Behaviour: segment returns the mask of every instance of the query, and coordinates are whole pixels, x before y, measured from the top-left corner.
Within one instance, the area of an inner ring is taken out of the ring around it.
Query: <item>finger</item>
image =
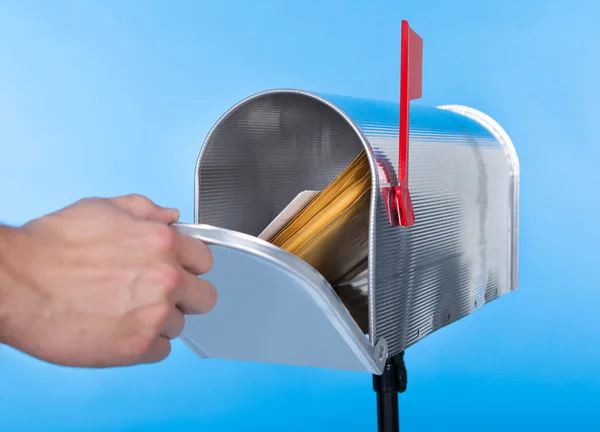
[[[217,292],[214,286],[208,281],[201,279],[194,275],[186,272],[184,276],[184,282],[177,290],[173,292],[173,302],[186,314],[204,314],[210,311],[215,307],[217,300]]]
[[[171,344],[169,339],[161,336],[158,336],[155,340],[147,352],[140,358],[139,363],[156,363],[161,361],[167,358],[170,353],[171,349]]]
[[[213,257],[211,252],[207,246],[202,241],[177,231],[177,236],[174,250],[177,262],[184,268],[190,272],[197,275],[206,273],[212,268],[213,262]]]
[[[168,224],[176,222],[179,218],[179,212],[177,209],[161,207],[148,198],[144,196],[136,194],[131,194],[110,199],[111,202],[122,210],[138,218],[160,222]]]
[[[185,317],[183,312],[179,309],[174,307],[171,312],[167,319],[159,331],[159,335],[169,339],[175,339],[180,335],[183,330],[185,322]]]

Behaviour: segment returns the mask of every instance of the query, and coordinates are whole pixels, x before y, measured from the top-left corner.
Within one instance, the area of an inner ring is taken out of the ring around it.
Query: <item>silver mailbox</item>
[[[454,105],[434,107],[412,106],[410,114],[409,186],[416,220],[413,226],[390,225],[385,192],[391,187],[398,167],[399,104],[283,89],[258,93],[236,104],[219,119],[207,137],[196,163],[195,224],[180,225],[182,231],[208,242],[215,256],[215,266],[206,276],[219,289],[219,303],[210,314],[188,318],[182,338],[199,356],[366,371],[380,375],[386,359],[400,352],[435,331],[463,317],[517,287],[519,164],[515,149],[508,135],[493,119],[475,109]],[[364,149],[367,153],[372,175],[368,269],[351,287],[359,300],[344,300],[317,271],[298,258],[256,237],[301,190],[322,190]]]

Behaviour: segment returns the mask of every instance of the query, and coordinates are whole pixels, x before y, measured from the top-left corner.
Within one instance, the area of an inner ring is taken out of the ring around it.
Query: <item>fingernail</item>
[[[178,209],[174,208],[170,209],[170,210],[173,216],[173,220],[176,222],[179,221],[180,213],[180,211]]]

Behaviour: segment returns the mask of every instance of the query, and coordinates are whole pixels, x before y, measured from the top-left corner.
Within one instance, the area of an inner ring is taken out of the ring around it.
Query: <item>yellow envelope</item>
[[[301,211],[293,218],[289,222],[283,229],[270,240],[271,244],[281,247],[291,236],[295,234],[312,218],[320,211],[334,200],[344,188],[363,177],[366,172],[369,172],[368,158],[363,150],[352,163]]]
[[[339,283],[360,264],[365,262],[368,252],[368,238],[370,191],[370,187],[348,207],[332,218],[325,224],[315,223],[319,228],[317,232],[308,238],[292,253],[307,262],[320,272],[332,285]]]
[[[331,184],[320,193],[279,232],[270,242],[299,257],[314,267],[333,285],[342,281],[349,275],[354,274],[357,268],[365,266],[368,253],[368,237],[371,179],[371,175],[366,154],[364,150]]]

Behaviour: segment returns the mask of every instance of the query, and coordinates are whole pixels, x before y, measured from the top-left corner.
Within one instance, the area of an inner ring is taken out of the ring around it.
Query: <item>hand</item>
[[[212,255],[204,243],[180,233],[168,225],[178,220],[178,211],[157,206],[145,197],[132,195],[111,199],[85,199],[57,212],[33,221],[12,231],[6,244],[9,252],[4,259],[9,282],[0,281],[0,341],[48,362],[69,366],[104,367],[156,362],[166,358],[170,351],[170,340],[181,334],[184,324],[184,314],[206,313],[214,307],[217,295],[214,286],[196,276],[208,271],[212,265]]]

